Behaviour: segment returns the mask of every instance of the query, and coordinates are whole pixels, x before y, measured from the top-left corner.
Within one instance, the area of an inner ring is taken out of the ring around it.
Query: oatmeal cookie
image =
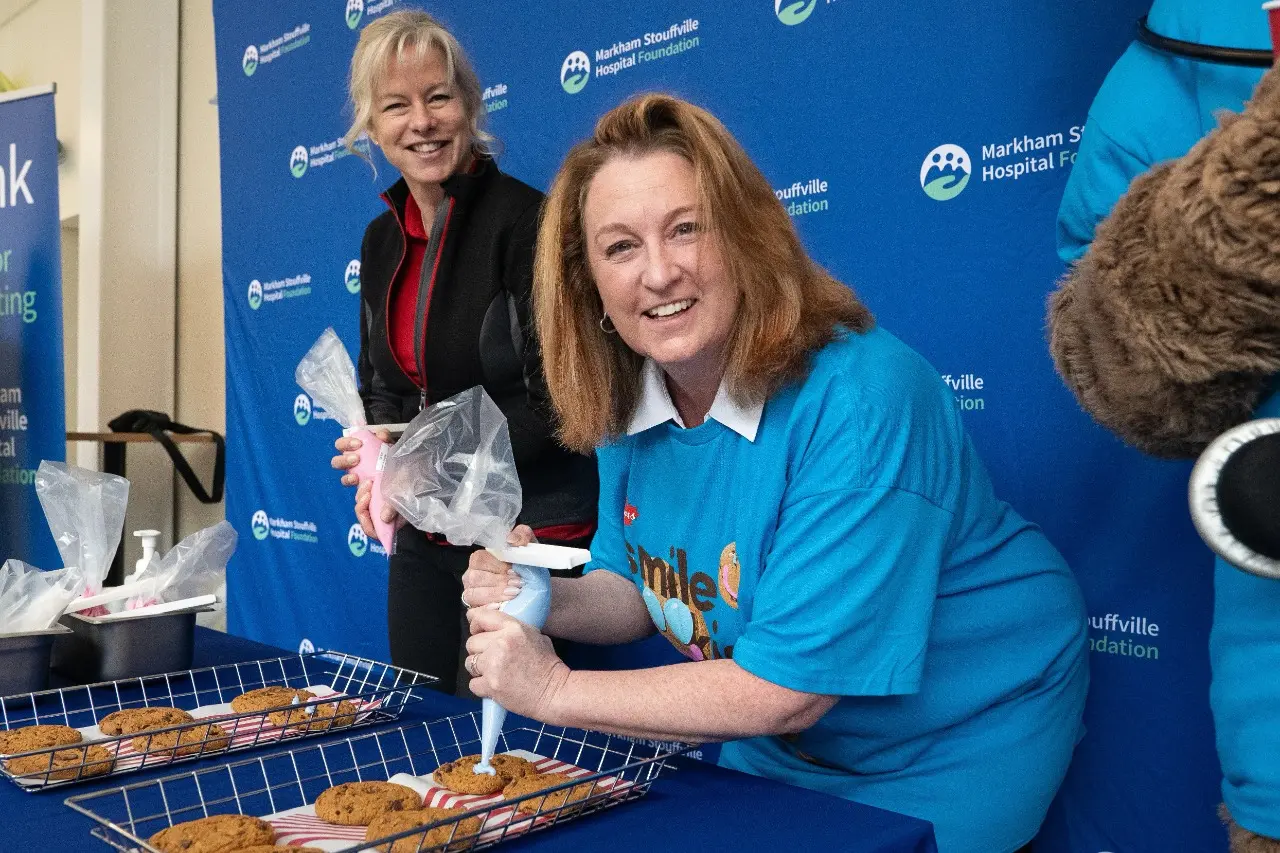
[[[463,849],[470,845],[473,836],[479,833],[482,823],[480,817],[470,817],[428,830],[424,836],[412,835],[389,844],[378,845],[376,849],[385,853],[415,853],[454,841],[447,849]],[[368,827],[365,840],[370,841],[464,813],[463,809],[425,808],[409,811],[386,813],[375,818]]]
[[[373,819],[384,813],[400,811],[417,810],[422,808],[422,798],[416,791],[403,785],[378,781],[364,781],[340,784],[323,791],[315,801],[315,814],[323,821],[334,824],[367,826]]]
[[[480,761],[481,755],[471,755],[442,765],[433,773],[436,783],[458,793],[477,795],[489,795],[498,793],[512,780],[537,773],[535,766],[530,762],[520,757],[503,754],[493,756],[491,763],[497,773],[493,775],[474,772],[474,766]]]
[[[254,817],[239,815],[217,815],[177,824],[156,833],[150,837],[149,843],[165,853],[225,853],[259,845],[271,845],[275,839],[275,832],[269,823]]]
[[[16,776],[25,776],[36,781],[47,781],[85,778],[106,774],[113,768],[115,759],[111,750],[99,745],[83,746],[9,759],[5,761],[6,768]]]
[[[170,757],[215,752],[230,747],[230,738],[223,728],[215,724],[205,724],[169,731],[139,735],[132,740],[133,747],[137,752],[157,756]]]
[[[103,735],[114,736],[134,735],[141,732],[164,728],[194,721],[193,717],[187,712],[174,707],[147,707],[120,710],[109,714],[97,723]]]
[[[79,731],[64,725],[31,725],[0,732],[0,754],[12,754],[58,746],[80,743],[83,738]]]
[[[592,794],[593,782],[586,782],[540,797],[532,797],[518,804],[517,810],[523,814],[530,814],[553,811],[565,806],[572,808]],[[573,781],[573,777],[563,773],[547,773],[531,776],[527,776],[514,780],[503,789],[504,798],[512,800]]]

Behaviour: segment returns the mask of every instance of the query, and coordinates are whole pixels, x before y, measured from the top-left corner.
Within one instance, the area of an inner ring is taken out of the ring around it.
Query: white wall
[[[80,102],[81,0],[0,0],[0,70],[21,87],[56,83],[55,107],[58,139],[65,145],[67,158],[59,170],[60,213],[64,220],[79,213],[77,158],[79,152]]]
[[[180,13],[179,100],[177,343],[176,419],[183,423],[225,432],[224,330],[223,325],[219,148],[216,91],[212,0],[182,0]],[[177,484],[177,535],[181,537],[225,518],[224,504],[202,505],[179,480]],[[214,460],[212,446],[188,445],[187,457],[207,487]]]
[[[127,408],[157,408],[195,426],[225,431],[219,168],[212,0],[0,0],[0,70],[21,86],[56,83],[57,133],[68,155],[60,170],[60,197],[63,220],[64,312],[69,430],[105,431],[106,421]],[[163,547],[224,517],[224,505],[203,506],[189,493],[160,447],[135,445],[127,452],[132,504],[126,528],[153,526],[164,531]],[[182,445],[185,455],[208,486],[213,462],[212,446]],[[69,460],[96,467],[101,464],[97,447],[68,448]],[[123,543],[129,565],[138,553],[137,543],[127,534]]]

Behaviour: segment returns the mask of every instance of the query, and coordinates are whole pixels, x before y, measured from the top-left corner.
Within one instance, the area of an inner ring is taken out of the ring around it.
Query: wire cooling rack
[[[0,731],[38,724],[67,726],[81,731],[83,742],[10,755],[0,762],[0,774],[27,791],[35,791],[211,755],[277,744],[283,739],[320,735],[337,728],[375,724],[398,719],[405,704],[421,699],[436,678],[379,662],[335,652],[318,652],[33,693],[0,698]],[[193,713],[194,721],[158,728],[139,735],[105,736],[96,724],[113,711],[146,707],[175,707]],[[261,687],[308,689],[315,698],[285,706],[237,714],[227,703],[241,694]]]
[[[533,757],[537,770],[567,773],[570,781],[520,797],[458,795],[436,786],[431,774],[442,764],[480,751],[480,714],[472,713],[420,724],[385,730],[122,787],[68,798],[66,804],[99,823],[90,833],[119,851],[158,851],[146,840],[170,826],[214,815],[237,814],[263,818],[276,830],[276,844],[306,844],[324,840],[324,849],[350,853],[372,849],[466,851],[489,846],[531,831],[538,831],[643,797],[674,755],[689,751],[690,745],[647,742],[576,729],[535,724],[505,730],[499,738],[498,752]],[[406,777],[423,794],[426,805],[459,809],[453,814],[377,838],[369,838],[365,827],[333,826],[317,819],[311,806],[324,790],[342,783],[360,781],[404,781]]]

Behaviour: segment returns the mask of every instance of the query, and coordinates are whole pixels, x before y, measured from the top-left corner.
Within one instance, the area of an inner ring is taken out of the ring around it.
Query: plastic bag
[[[128,499],[129,482],[122,477],[88,470],[64,463],[41,461],[36,475],[35,489],[64,565],[78,568],[83,579],[82,595],[94,595],[102,591],[102,586],[120,542]],[[103,615],[95,608],[84,615]]]
[[[352,470],[362,482],[373,482],[370,510],[379,540],[389,555],[394,551],[395,525],[381,521],[383,498],[379,483],[385,458],[385,443],[368,429],[362,401],[357,390],[354,366],[346,349],[331,327],[325,330],[302,359],[295,372],[295,379],[303,389],[344,427],[344,435],[360,439],[361,445],[357,452],[360,461]]]
[[[481,386],[477,386],[429,407],[415,417],[389,454],[381,480],[383,496],[402,517],[422,531],[443,534],[451,544],[503,548],[521,510],[522,496],[505,417]]]
[[[84,583],[83,575],[77,567],[45,572],[16,559],[10,559],[0,566],[0,633],[38,632],[49,629],[56,623],[68,604],[79,595]]]
[[[236,547],[238,535],[230,523],[223,521],[188,536],[176,545],[162,558],[153,557],[149,563],[134,574],[132,582],[152,581],[154,585],[150,595],[136,596],[126,602],[125,609],[130,610],[154,604],[174,601],[217,592],[223,581],[226,566]]]
[[[302,359],[295,371],[295,380],[318,404],[345,428],[360,427],[367,425],[364,407],[357,388],[355,369],[347,350],[331,326],[325,330]]]

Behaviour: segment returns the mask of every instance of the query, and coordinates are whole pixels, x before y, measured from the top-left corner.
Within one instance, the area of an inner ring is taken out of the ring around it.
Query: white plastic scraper
[[[551,595],[549,569],[568,570],[584,564],[590,560],[590,552],[584,549],[542,544],[532,544],[524,546],[488,550],[497,558],[513,565],[513,569],[524,582],[518,596],[500,606],[501,611],[533,627],[541,629],[544,625],[550,609]],[[491,765],[499,734],[507,713],[506,709],[490,698],[482,700],[481,759],[474,767],[474,772],[493,775],[497,772]]]

